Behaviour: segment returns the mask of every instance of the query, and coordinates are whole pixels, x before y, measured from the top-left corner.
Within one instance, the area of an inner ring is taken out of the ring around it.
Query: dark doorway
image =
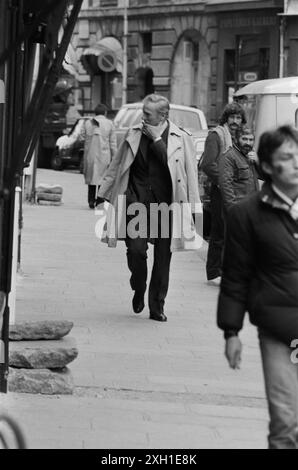
[[[154,93],[153,76],[154,76],[153,71],[150,67],[141,67],[136,70],[135,74],[136,82],[136,88],[135,92],[136,98],[137,101],[141,100],[146,96],[149,94]]]

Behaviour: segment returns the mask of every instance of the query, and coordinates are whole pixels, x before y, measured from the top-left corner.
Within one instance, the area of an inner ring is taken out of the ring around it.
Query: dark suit
[[[147,253],[149,241],[154,243],[154,260],[149,290],[149,305],[150,313],[158,315],[163,313],[164,301],[168,290],[171,255],[170,246],[171,241],[170,226],[169,229],[169,236],[162,239],[160,231],[160,218],[157,222],[157,232],[153,239],[150,233],[150,221],[149,216],[151,203],[162,203],[171,204],[172,200],[172,184],[167,162],[167,152],[168,126],[162,136],[162,140],[155,143],[144,135],[142,135],[138,151],[134,161],[131,166],[128,187],[126,192],[127,204],[138,202],[143,203],[147,209],[147,237],[143,238],[140,237],[132,238],[127,234],[126,241],[128,266],[131,272],[130,282],[132,289],[140,293],[145,294],[147,283]],[[132,217],[127,216],[128,224]]]

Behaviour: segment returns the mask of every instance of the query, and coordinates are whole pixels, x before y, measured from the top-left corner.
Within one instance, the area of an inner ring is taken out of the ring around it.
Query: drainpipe
[[[282,78],[284,75],[284,43],[285,23],[285,19],[282,15],[280,18],[280,44],[279,63],[279,78]]]
[[[123,60],[122,81],[122,105],[127,103],[127,49],[128,27],[128,17],[127,12],[129,0],[124,0],[124,18],[123,29],[124,27],[123,36]]]
[[[238,90],[239,86],[239,76],[240,64],[240,60],[242,45],[242,39],[240,36],[236,36],[236,40],[235,57],[235,75],[234,79],[235,81],[234,86],[235,92]]]
[[[12,238],[13,236],[12,244],[11,279],[11,287],[9,295],[8,305],[10,309],[9,322],[10,325],[14,325],[16,317],[15,315],[16,303],[16,283],[18,260],[18,249],[19,227],[19,220],[20,203],[22,191],[21,187],[17,186],[15,189],[14,202],[14,216],[13,231]]]
[[[285,15],[287,14],[288,8],[288,0],[284,0],[284,9],[283,14],[280,15],[280,42],[279,63],[279,78],[283,78],[284,74],[284,60],[285,62],[284,47],[285,28],[286,20]]]

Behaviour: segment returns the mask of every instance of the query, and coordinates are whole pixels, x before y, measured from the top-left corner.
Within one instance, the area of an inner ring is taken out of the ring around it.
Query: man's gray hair
[[[165,115],[168,116],[168,114],[170,107],[169,100],[165,97],[161,95],[155,94],[154,93],[146,96],[143,100],[143,104],[151,103],[155,103],[159,105],[158,107],[160,113]]]

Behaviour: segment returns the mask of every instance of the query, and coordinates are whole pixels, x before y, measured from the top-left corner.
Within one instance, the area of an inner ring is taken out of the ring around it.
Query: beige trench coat
[[[192,213],[202,214],[202,208],[199,196],[198,186],[197,167],[194,144],[191,136],[169,121],[168,152],[168,165],[172,181],[172,201],[176,207],[183,208],[183,217],[178,210],[173,211],[172,224],[172,230],[171,251],[189,250],[200,248],[202,239],[190,242],[191,237],[181,232],[181,220],[193,230],[195,230]],[[125,205],[123,196],[128,186],[130,167],[137,153],[142,133],[140,124],[130,129],[117,152],[110,166],[103,179],[98,195],[110,201],[107,217],[107,225],[106,232],[102,239],[111,247],[115,247],[123,226],[119,229],[125,222]]]
[[[115,130],[112,122],[103,115],[99,115],[89,120],[85,124],[85,131],[84,135],[85,139],[84,152],[84,167],[83,171],[86,184],[95,185],[100,185],[105,172],[109,166],[111,161],[116,153],[117,147]]]

